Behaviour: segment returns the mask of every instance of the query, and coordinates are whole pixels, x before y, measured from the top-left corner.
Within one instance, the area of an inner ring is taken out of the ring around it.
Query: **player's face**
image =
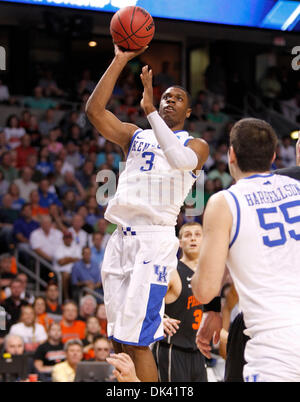
[[[186,118],[190,116],[191,110],[189,107],[187,94],[180,88],[170,87],[163,94],[161,98],[159,110],[160,115],[170,128],[172,128],[179,124],[183,124]]]
[[[182,249],[183,253],[188,254],[199,254],[202,240],[202,235],[203,235],[201,226],[196,225],[198,226],[190,226],[183,229],[182,236],[180,240],[180,246]]]

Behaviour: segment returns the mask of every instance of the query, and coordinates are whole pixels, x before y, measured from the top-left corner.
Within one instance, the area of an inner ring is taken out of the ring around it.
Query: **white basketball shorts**
[[[291,327],[286,327],[264,331],[256,335],[251,339],[247,341],[245,351],[245,358],[246,364],[243,371],[244,381],[249,382],[300,382],[300,326],[295,326]]]
[[[167,291],[170,272],[177,267],[177,253],[179,245],[179,241],[176,236],[174,227],[152,225],[154,226],[139,226],[123,228],[118,228],[112,235],[107,245],[101,271],[104,294],[104,301],[106,309],[108,324],[107,329],[109,338],[120,343],[139,346],[147,346],[156,341],[163,339],[163,327],[162,320],[164,312],[164,297]]]

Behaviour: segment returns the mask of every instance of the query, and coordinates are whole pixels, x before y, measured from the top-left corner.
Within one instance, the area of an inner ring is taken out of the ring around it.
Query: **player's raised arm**
[[[138,127],[133,124],[123,123],[115,116],[105,108],[111,96],[118,77],[126,65],[129,61],[143,52],[148,47],[145,47],[138,51],[129,51],[125,52],[121,51],[119,47],[115,45],[115,56],[111,64],[101,78],[86,104],[86,112],[90,121],[99,132],[107,139],[119,145],[123,150],[126,153],[132,136]]]
[[[209,148],[207,143],[200,139],[192,139],[187,146],[182,145],[178,139],[174,134],[174,131],[183,129],[185,120],[190,116],[191,110],[189,106],[188,96],[185,90],[175,86],[168,89],[162,97],[160,104],[159,114],[153,104],[152,70],[149,70],[148,66],[144,66],[140,75],[144,88],[143,97],[141,101],[141,105],[153,130],[159,144],[172,168],[183,170],[197,170],[201,169],[207,158],[209,153]]]

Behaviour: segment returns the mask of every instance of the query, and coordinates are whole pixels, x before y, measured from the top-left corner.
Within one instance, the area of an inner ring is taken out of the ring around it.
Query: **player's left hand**
[[[142,72],[140,75],[144,88],[143,97],[140,104],[143,109],[147,115],[152,112],[156,110],[153,104],[153,88],[152,84],[153,74],[151,68],[150,70],[147,65],[142,68]]]
[[[210,359],[211,357],[211,348],[210,343],[212,339],[215,345],[220,341],[220,334],[222,327],[222,318],[220,313],[211,311],[208,311],[203,314],[202,320],[198,331],[196,337],[196,343],[198,348],[204,356]]]
[[[106,359],[108,363],[114,365],[115,369],[113,373],[119,382],[140,382],[140,381],[136,375],[135,367],[133,362],[131,358],[128,354],[124,353],[120,353],[118,354],[113,354],[111,355]]]
[[[164,317],[163,320],[163,326],[165,334],[164,336],[166,337],[166,335],[172,336],[176,333],[179,328],[179,325],[181,321],[179,320],[168,317]]]

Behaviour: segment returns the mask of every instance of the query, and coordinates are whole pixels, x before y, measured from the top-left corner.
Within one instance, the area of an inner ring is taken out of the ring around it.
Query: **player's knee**
[[[149,347],[147,346],[143,346],[127,345],[123,345],[124,352],[130,355],[130,356],[134,356],[138,354],[145,353],[149,350]]]

